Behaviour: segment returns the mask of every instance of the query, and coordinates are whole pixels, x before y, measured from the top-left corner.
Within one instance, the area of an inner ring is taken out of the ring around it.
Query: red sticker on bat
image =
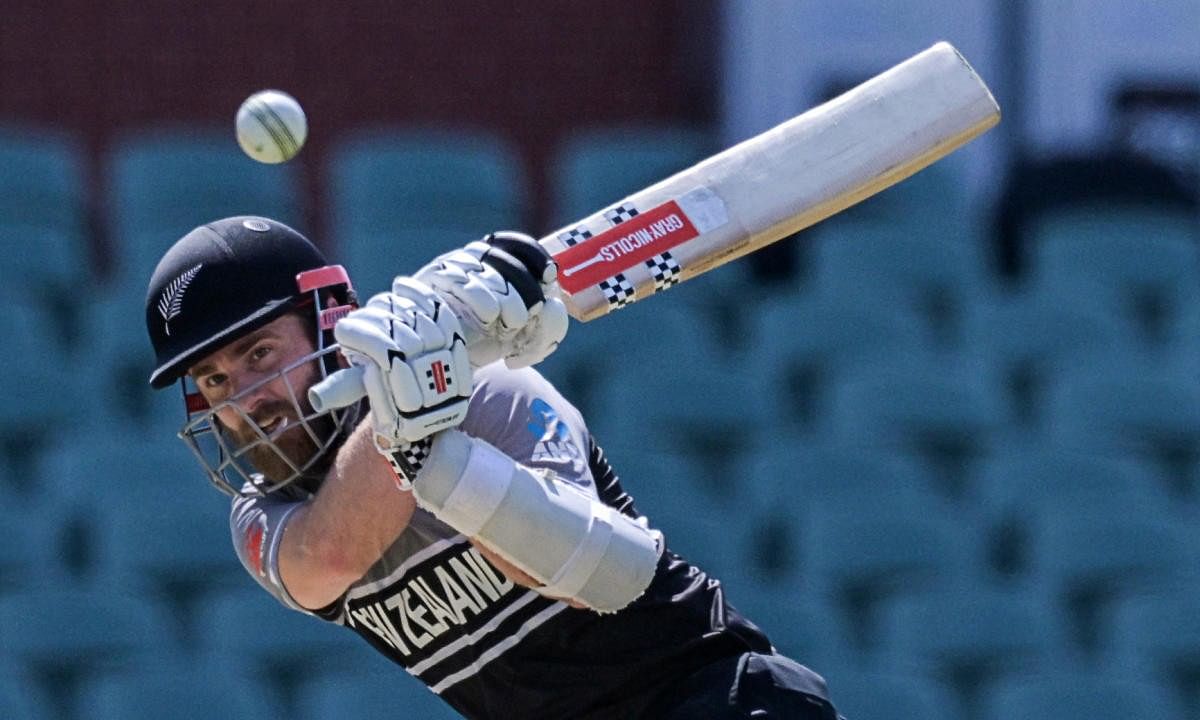
[[[571,294],[598,283],[697,236],[700,233],[675,201],[671,200],[615,226],[598,235],[566,249],[554,256],[559,268],[558,278],[560,286]]]

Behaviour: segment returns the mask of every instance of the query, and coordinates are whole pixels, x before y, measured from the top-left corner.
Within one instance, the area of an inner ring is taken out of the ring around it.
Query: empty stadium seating
[[[627,196],[692,165],[715,151],[713,139],[701,131],[668,126],[629,126],[598,128],[578,131],[566,139],[555,151],[555,159],[550,171],[557,198],[553,212],[552,225],[556,228],[597,213]]]
[[[295,716],[299,720],[337,720],[348,717],[365,718],[380,718],[396,716],[417,717],[427,720],[452,720],[461,716],[414,678],[406,677],[400,669],[380,658],[374,663],[348,666],[305,682],[298,690],[296,704],[298,711]]]
[[[213,660],[202,662],[180,659],[174,662],[165,662],[102,676],[83,684],[78,693],[76,717],[82,720],[122,720],[130,718],[177,718],[181,720],[200,720],[212,718],[274,718],[286,716],[282,703],[270,687],[258,682],[235,664],[223,665]]]
[[[892,718],[920,718],[924,720],[955,720],[961,717],[957,710],[956,700],[945,687],[923,674],[893,671],[834,667],[827,670],[817,668],[826,679],[832,697],[840,713],[849,718],[877,719]]]
[[[1200,605],[1192,584],[1181,583],[1176,586],[1132,595],[1117,602],[1112,614],[1112,622],[1101,641],[1112,671],[1119,673],[1133,673],[1142,676],[1159,678],[1184,698],[1192,718],[1200,708]]]
[[[1184,716],[1177,701],[1158,684],[1129,678],[1077,671],[1065,670],[1061,672],[1012,680],[997,686],[989,696],[982,717],[986,720],[1039,720],[1048,716],[1064,720],[1125,720],[1129,718],[1154,718],[1158,720],[1182,720]]]

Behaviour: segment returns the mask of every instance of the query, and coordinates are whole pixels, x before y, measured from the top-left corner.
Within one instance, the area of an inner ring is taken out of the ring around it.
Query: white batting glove
[[[441,295],[460,317],[478,331],[472,333],[470,355],[473,365],[481,366],[502,358],[511,369],[533,365],[548,356],[564,338],[568,327],[568,313],[559,296],[556,267],[550,257],[532,237],[514,232],[500,232],[440,256],[417,272],[414,277],[426,283]]]
[[[465,415],[473,383],[472,371],[460,322],[454,313],[431,288],[410,278],[396,278],[392,293],[381,293],[371,298],[363,308],[353,311],[335,325],[334,335],[348,361],[363,369],[363,383],[371,408],[377,447],[386,454],[390,449],[425,438],[438,431],[458,425]]]

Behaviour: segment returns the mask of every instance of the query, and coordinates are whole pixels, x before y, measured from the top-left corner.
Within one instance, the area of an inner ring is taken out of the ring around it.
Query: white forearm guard
[[[616,612],[638,598],[651,583],[661,552],[661,536],[568,483],[554,480],[553,474],[524,467],[492,446],[454,429],[436,434],[430,454],[412,484],[418,503],[452,528],[483,543],[511,563],[544,584],[541,594],[574,599],[599,612]]]

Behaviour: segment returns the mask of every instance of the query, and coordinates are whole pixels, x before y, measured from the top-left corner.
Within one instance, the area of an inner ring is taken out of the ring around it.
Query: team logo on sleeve
[[[572,468],[572,475],[581,475],[585,465],[584,455],[572,438],[568,426],[548,403],[540,398],[536,398],[530,405],[530,414],[525,427],[535,438],[535,445],[530,460],[536,463],[569,464]]]

